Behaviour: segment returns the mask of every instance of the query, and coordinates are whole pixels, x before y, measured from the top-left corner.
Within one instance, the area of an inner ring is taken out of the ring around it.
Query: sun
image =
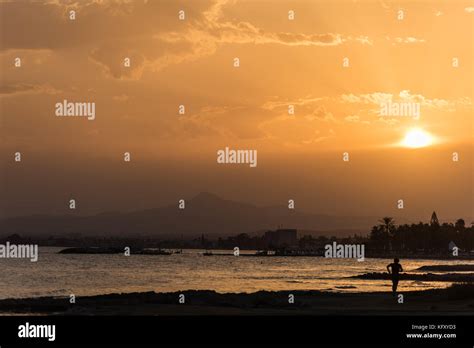
[[[426,147],[433,144],[433,137],[427,132],[423,130],[416,128],[417,129],[412,129],[407,132],[404,138],[401,143],[402,146],[410,148],[419,148]]]

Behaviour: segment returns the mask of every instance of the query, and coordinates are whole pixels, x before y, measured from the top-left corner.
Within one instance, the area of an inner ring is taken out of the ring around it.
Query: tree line
[[[379,221],[378,225],[372,227],[369,237],[369,241],[372,247],[377,249],[409,251],[415,252],[420,250],[427,251],[446,251],[452,241],[461,251],[469,251],[474,250],[474,224],[467,228],[464,219],[459,219],[454,223],[439,223],[434,212],[430,224],[421,222],[414,224],[408,224],[396,225],[393,217],[385,217]]]

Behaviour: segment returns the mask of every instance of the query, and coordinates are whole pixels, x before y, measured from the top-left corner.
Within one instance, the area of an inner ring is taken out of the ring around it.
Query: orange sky
[[[284,204],[291,198],[297,201],[297,209],[337,215],[395,215],[425,220],[435,208],[440,218],[473,217],[473,175],[474,1],[151,1],[52,1],[0,3],[1,19],[0,150],[3,179],[2,215],[64,212],[70,195],[80,198],[81,214],[152,207],[186,198],[205,190],[232,199],[263,205]],[[226,147],[258,150],[258,167],[217,165],[215,152]],[[56,117],[54,105],[62,100],[96,102],[96,120]],[[420,118],[379,116],[380,104],[387,101],[420,103]],[[421,128],[437,139],[434,145],[412,150],[397,145],[411,128]],[[23,156],[21,164],[13,162],[13,154],[19,150]],[[125,150],[133,154],[130,164],[122,161]],[[396,200],[405,199],[405,210],[396,210]],[[350,162],[342,162],[342,152],[350,153]],[[459,152],[460,162],[452,162],[452,152]],[[187,107],[184,115],[177,114],[180,103]],[[186,20],[178,20],[178,11],[185,10]],[[123,67],[123,58],[130,57],[131,67]],[[15,57],[21,57],[22,67],[14,67]],[[76,20],[68,19],[70,9],[76,11]],[[294,105],[295,115],[288,115],[288,105]],[[232,66],[235,57],[240,58],[240,68]],[[288,20],[289,10],[295,11],[295,20]],[[343,58],[349,58],[349,67],[343,67]],[[459,67],[452,67],[453,58],[458,58]],[[396,18],[402,9],[404,20]]]

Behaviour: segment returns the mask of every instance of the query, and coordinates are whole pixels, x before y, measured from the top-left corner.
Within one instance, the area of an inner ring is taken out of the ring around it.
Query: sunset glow
[[[162,206],[206,192],[260,206],[279,205],[293,198],[297,209],[331,215],[377,216],[391,213],[401,192],[410,192],[410,209],[394,211],[419,220],[432,211],[431,202],[442,197],[436,206],[446,217],[471,216],[472,179],[473,65],[474,60],[471,1],[444,2],[407,2],[400,6],[389,1],[261,1],[202,0],[198,1],[82,1],[74,1],[77,18],[70,19],[71,1],[1,1],[3,37],[0,44],[2,71],[0,91],[0,155],[4,160],[0,170],[5,177],[0,217],[70,213],[68,200],[75,197],[80,214],[96,214],[106,211],[125,211]],[[43,178],[54,181],[54,185],[45,185]],[[421,149],[426,156],[419,158],[416,149]],[[408,172],[403,182],[399,174]]]
[[[0,0],[0,311],[1,345],[76,345],[231,345],[252,336],[252,344],[293,346],[326,343],[333,345],[468,344],[473,342],[472,317],[474,310],[474,0],[79,0]]]
[[[433,138],[430,134],[423,130],[419,129],[410,129],[406,134],[404,140],[403,138],[402,144],[404,147],[413,148],[418,148],[425,147],[429,146],[433,144]]]

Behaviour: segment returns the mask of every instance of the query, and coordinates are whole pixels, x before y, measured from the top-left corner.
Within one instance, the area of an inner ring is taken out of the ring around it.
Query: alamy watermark
[[[31,324],[27,321],[26,323],[18,327],[18,338],[46,338],[50,341],[55,341],[56,333],[56,325],[43,325]]]
[[[389,101],[380,103],[380,110],[379,115],[382,116],[395,117],[411,117],[415,119],[420,119],[420,107],[421,109],[420,103],[412,102],[395,102]]]
[[[66,99],[61,102],[55,103],[55,112],[56,116],[66,116],[83,117],[87,117],[88,120],[95,120],[95,102],[68,102]]]
[[[249,164],[250,167],[257,167],[257,150],[233,150],[228,147],[217,151],[217,163],[222,164]]]
[[[325,245],[325,254],[324,254],[326,258],[355,258],[359,261],[364,261],[365,257],[365,244],[339,244],[336,242],[332,242],[334,243]]]
[[[37,262],[38,258],[38,244],[12,244],[8,241],[4,244],[0,244],[0,258],[28,258],[32,262]]]

